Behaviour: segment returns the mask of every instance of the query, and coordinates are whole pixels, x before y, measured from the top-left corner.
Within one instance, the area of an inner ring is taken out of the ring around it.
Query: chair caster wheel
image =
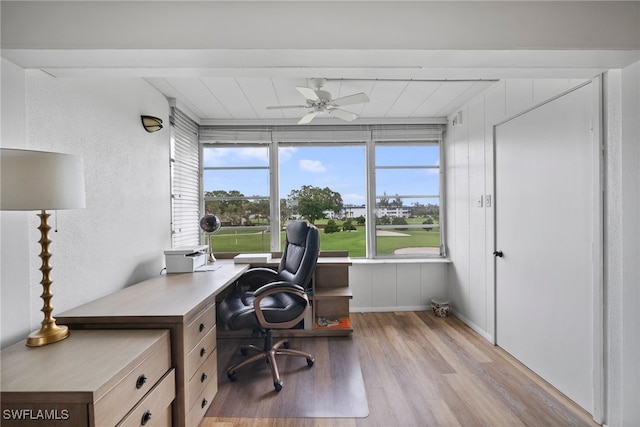
[[[308,357],[307,362],[308,367],[312,367],[314,365],[315,361],[315,359],[313,358],[309,358]]]
[[[234,371],[227,373],[227,376],[230,381],[236,381],[237,377],[237,373]]]
[[[248,348],[242,348],[240,349],[241,355],[246,356],[247,356],[248,352]]]
[[[274,382],[274,387],[277,392],[280,392],[282,390],[283,386],[283,381],[277,381],[279,382]]]
[[[289,341],[285,341],[283,344],[283,346],[285,349],[289,349],[290,347],[290,343]]]

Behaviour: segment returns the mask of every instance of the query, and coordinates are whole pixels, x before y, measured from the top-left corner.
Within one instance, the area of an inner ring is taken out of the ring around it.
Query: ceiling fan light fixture
[[[346,121],[354,121],[358,116],[357,114],[337,108],[345,106],[365,103],[369,102],[369,97],[364,93],[358,93],[333,99],[331,93],[321,89],[326,81],[324,78],[315,78],[310,81],[315,87],[315,89],[308,87],[296,87],[297,91],[305,97],[306,105],[293,105],[271,106],[265,108],[270,109],[306,108],[310,109],[296,124],[305,124],[309,123],[318,115],[322,113],[326,113]]]

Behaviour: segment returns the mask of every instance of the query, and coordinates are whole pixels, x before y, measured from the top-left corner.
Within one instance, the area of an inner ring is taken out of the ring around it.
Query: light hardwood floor
[[[205,418],[198,427],[331,427],[454,426],[541,426],[596,426],[589,415],[548,384],[501,349],[490,344],[455,317],[439,318],[428,312],[396,312],[392,313],[352,313],[353,338],[356,342],[370,410],[369,417],[356,419],[286,418]]]

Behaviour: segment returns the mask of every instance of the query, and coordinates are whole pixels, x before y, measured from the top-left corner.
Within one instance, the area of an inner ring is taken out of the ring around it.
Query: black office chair
[[[258,353],[229,368],[226,373],[231,382],[237,379],[236,370],[255,361],[266,359],[270,367],[276,392],[284,387],[278,371],[275,355],[284,355],[306,357],[308,367],[313,366],[315,360],[311,354],[289,348],[289,341],[285,339],[273,344],[272,329],[289,329],[300,323],[309,307],[309,301],[306,293],[316,266],[319,249],[319,235],[317,227],[302,221],[295,221],[288,224],[286,228],[286,241],[280,264],[277,271],[266,268],[252,268],[242,275],[235,284],[234,292],[221,301],[218,308],[220,317],[230,330],[251,329],[265,335],[263,348],[252,345],[241,348],[242,355],[247,355],[250,349]]]

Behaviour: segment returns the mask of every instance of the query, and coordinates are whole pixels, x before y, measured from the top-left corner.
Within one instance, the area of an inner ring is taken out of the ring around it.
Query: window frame
[[[296,141],[274,137],[274,134],[285,135],[290,128],[291,135],[311,135],[314,127],[307,128],[282,126],[261,127],[255,137],[246,138],[246,134],[253,129],[240,126],[232,128],[209,126],[202,127],[200,144],[203,151],[207,146],[239,148],[253,146],[268,147],[269,166],[259,168],[269,170],[270,230],[270,251],[277,252],[281,250],[280,232],[282,228],[280,216],[280,187],[279,148],[298,145],[307,147],[316,146],[339,145],[364,146],[365,154],[366,230],[366,254],[364,259],[429,259],[446,257],[445,248],[445,202],[444,149],[443,145],[444,139],[445,125],[437,125],[397,126],[354,126],[354,134],[360,134],[360,141],[335,139],[323,141],[312,136],[307,140]],[[397,195],[406,198],[416,197],[437,199],[439,206],[439,222],[440,246],[439,255],[417,254],[392,254],[378,255],[376,239],[376,201],[381,196],[376,194],[375,174],[377,169],[412,169],[410,168],[438,169],[439,194],[409,195]],[[411,166],[393,165],[375,166],[375,150],[378,145],[438,145],[439,165],[415,165]],[[327,126],[314,126],[320,133],[329,131],[340,135],[341,129],[335,130]],[[201,155],[201,169],[200,178],[203,182],[205,170],[216,168],[203,166],[205,156]],[[201,186],[202,211],[204,212],[205,201],[217,198],[204,198],[204,181]],[[267,197],[250,196],[241,198],[246,200],[267,199]],[[219,169],[247,169],[238,165],[237,167],[217,167]],[[212,138],[218,131],[224,138]],[[425,134],[420,132],[426,128]]]

